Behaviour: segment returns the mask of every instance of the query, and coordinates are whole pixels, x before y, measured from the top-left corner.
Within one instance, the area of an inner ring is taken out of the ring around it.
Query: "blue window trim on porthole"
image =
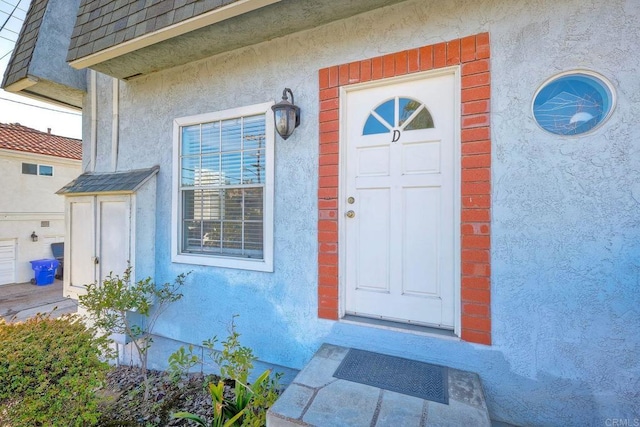
[[[614,87],[602,76],[591,71],[577,70],[567,72],[554,76],[541,85],[534,97],[532,107],[534,119],[541,128],[550,133],[563,136],[578,136],[592,131],[598,128],[610,117],[615,105]]]

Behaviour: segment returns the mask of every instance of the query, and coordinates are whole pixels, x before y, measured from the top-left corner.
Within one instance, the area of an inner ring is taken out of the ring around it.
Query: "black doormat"
[[[446,367],[439,366],[417,361],[355,349],[350,349],[333,375],[336,378],[368,385],[383,389],[440,403],[448,404],[448,371]]]

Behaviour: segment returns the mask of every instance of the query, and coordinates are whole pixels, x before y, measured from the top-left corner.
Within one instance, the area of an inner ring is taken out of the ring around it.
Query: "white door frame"
[[[346,252],[345,248],[346,236],[345,217],[348,209],[345,179],[347,175],[346,146],[348,142],[346,101],[348,92],[365,89],[453,74],[454,78],[454,105],[461,106],[461,81],[459,65],[427,71],[340,87],[339,146],[339,160],[338,219],[338,234],[339,242],[338,246],[339,266],[339,318],[343,318],[346,313],[346,276],[345,272]],[[454,187],[456,191],[454,198],[454,251],[455,257],[454,264],[454,334],[459,337],[461,333],[461,252],[461,233],[460,229],[461,219],[461,142],[460,131],[461,127],[460,108],[457,108],[453,118],[454,140]]]

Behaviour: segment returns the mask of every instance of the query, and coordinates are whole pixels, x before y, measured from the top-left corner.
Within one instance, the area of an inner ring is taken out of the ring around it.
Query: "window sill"
[[[243,259],[218,256],[212,256],[208,255],[204,256],[191,254],[177,254],[172,256],[172,262],[178,263],[217,267],[266,272],[274,272],[272,260],[265,259],[261,260]]]

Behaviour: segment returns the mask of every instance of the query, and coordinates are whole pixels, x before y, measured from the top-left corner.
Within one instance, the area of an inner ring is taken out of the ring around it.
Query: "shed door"
[[[9,240],[4,240],[0,241],[0,285],[6,284],[15,283],[15,269],[16,247],[14,238]]]
[[[346,169],[342,181],[344,199],[342,205],[345,241],[343,256],[346,294],[345,311],[350,314],[454,329],[455,266],[458,261],[455,249],[457,214],[455,207],[457,166],[456,138],[454,133],[456,116],[455,75],[451,73],[428,78],[396,80],[384,85],[369,86],[346,92],[346,142],[342,146]]]
[[[97,280],[101,281],[111,272],[121,276],[127,266],[131,254],[130,234],[130,196],[81,196],[67,198],[67,233],[65,249],[65,296],[70,296],[74,298],[83,293],[85,286]]]
[[[96,236],[97,240],[97,249],[96,254],[98,258],[96,276],[101,281],[111,273],[121,276],[127,267],[130,260],[130,238],[131,234],[130,225],[130,196],[102,196],[97,198],[97,232]]]

